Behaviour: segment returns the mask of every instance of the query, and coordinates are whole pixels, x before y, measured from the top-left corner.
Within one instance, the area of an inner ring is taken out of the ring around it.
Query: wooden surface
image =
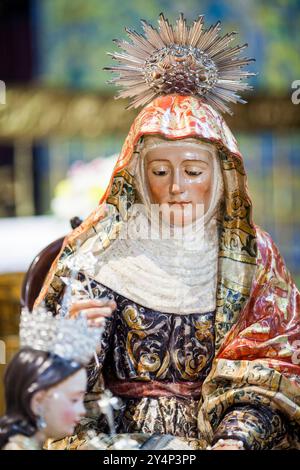
[[[8,363],[12,357],[17,351],[19,347],[18,335],[20,307],[20,300],[21,288],[24,276],[23,273],[0,274],[0,339],[3,343],[5,347],[5,362]],[[4,413],[5,406],[4,405],[4,396],[3,381],[6,365],[1,363],[0,366],[0,416]]]

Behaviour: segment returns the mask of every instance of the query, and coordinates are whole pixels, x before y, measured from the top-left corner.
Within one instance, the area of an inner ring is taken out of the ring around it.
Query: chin
[[[186,208],[184,212],[181,208],[175,208],[172,212],[168,212],[164,213],[162,210],[162,217],[166,225],[183,228],[191,224],[195,218],[192,211]]]
[[[184,228],[188,226],[193,222],[193,218],[185,218],[183,221],[181,217],[176,218],[175,216],[174,221],[172,221],[172,226],[182,228]]]
[[[72,424],[72,426],[67,429],[69,430],[67,430],[65,435],[69,435],[67,436],[73,435],[76,425],[75,423],[73,426]]]

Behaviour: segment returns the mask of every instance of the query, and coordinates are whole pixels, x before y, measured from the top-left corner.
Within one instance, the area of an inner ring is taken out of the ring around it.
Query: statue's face
[[[80,419],[85,415],[85,410],[83,402],[87,384],[87,375],[84,367],[70,377],[59,384],[45,391],[37,392],[38,397],[36,397],[34,410],[35,414],[42,416],[46,423],[46,427],[43,431],[47,437],[52,438],[59,439],[65,436],[73,434],[75,426],[79,423]]]
[[[181,226],[187,225],[194,221],[199,215],[205,213],[208,209],[211,196],[211,191],[213,175],[213,160],[216,150],[213,144],[198,142],[194,139],[184,139],[177,141],[155,139],[156,145],[151,144],[151,137],[145,139],[145,156],[146,174],[151,202],[155,204],[163,205],[161,209],[162,217],[170,220],[170,209],[171,211],[171,224]],[[201,208],[200,212],[196,212],[196,205]]]

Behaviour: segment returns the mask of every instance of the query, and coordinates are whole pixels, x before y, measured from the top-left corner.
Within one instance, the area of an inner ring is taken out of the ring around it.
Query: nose
[[[172,180],[171,186],[170,193],[175,195],[177,194],[181,194],[183,191],[182,185],[180,180],[180,176],[178,172],[176,172],[173,177],[173,182]]]
[[[171,187],[171,194],[180,194],[182,192],[179,185],[177,183],[173,183]]]
[[[83,403],[82,403],[79,408],[78,413],[80,417],[84,417],[86,414],[86,409]]]

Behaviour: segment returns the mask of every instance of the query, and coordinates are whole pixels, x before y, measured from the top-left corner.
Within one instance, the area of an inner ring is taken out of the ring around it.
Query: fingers
[[[97,317],[96,319],[88,320],[87,323],[89,327],[95,327],[97,328],[101,327],[105,325],[105,317]]]
[[[82,310],[87,308],[91,308],[95,307],[95,308],[113,304],[116,305],[115,301],[112,299],[105,298],[103,299],[98,299],[82,300],[78,300],[71,306],[77,310]]]
[[[112,299],[104,298],[104,299],[78,300],[71,305],[70,310],[70,316],[76,316],[80,312],[88,312],[94,314],[97,310],[99,315],[102,311],[103,315],[110,315],[117,307],[116,302]]]
[[[113,310],[109,307],[104,307],[100,308],[93,308],[81,310],[81,313],[86,316],[86,318],[91,320],[100,317],[107,317],[111,316]]]

